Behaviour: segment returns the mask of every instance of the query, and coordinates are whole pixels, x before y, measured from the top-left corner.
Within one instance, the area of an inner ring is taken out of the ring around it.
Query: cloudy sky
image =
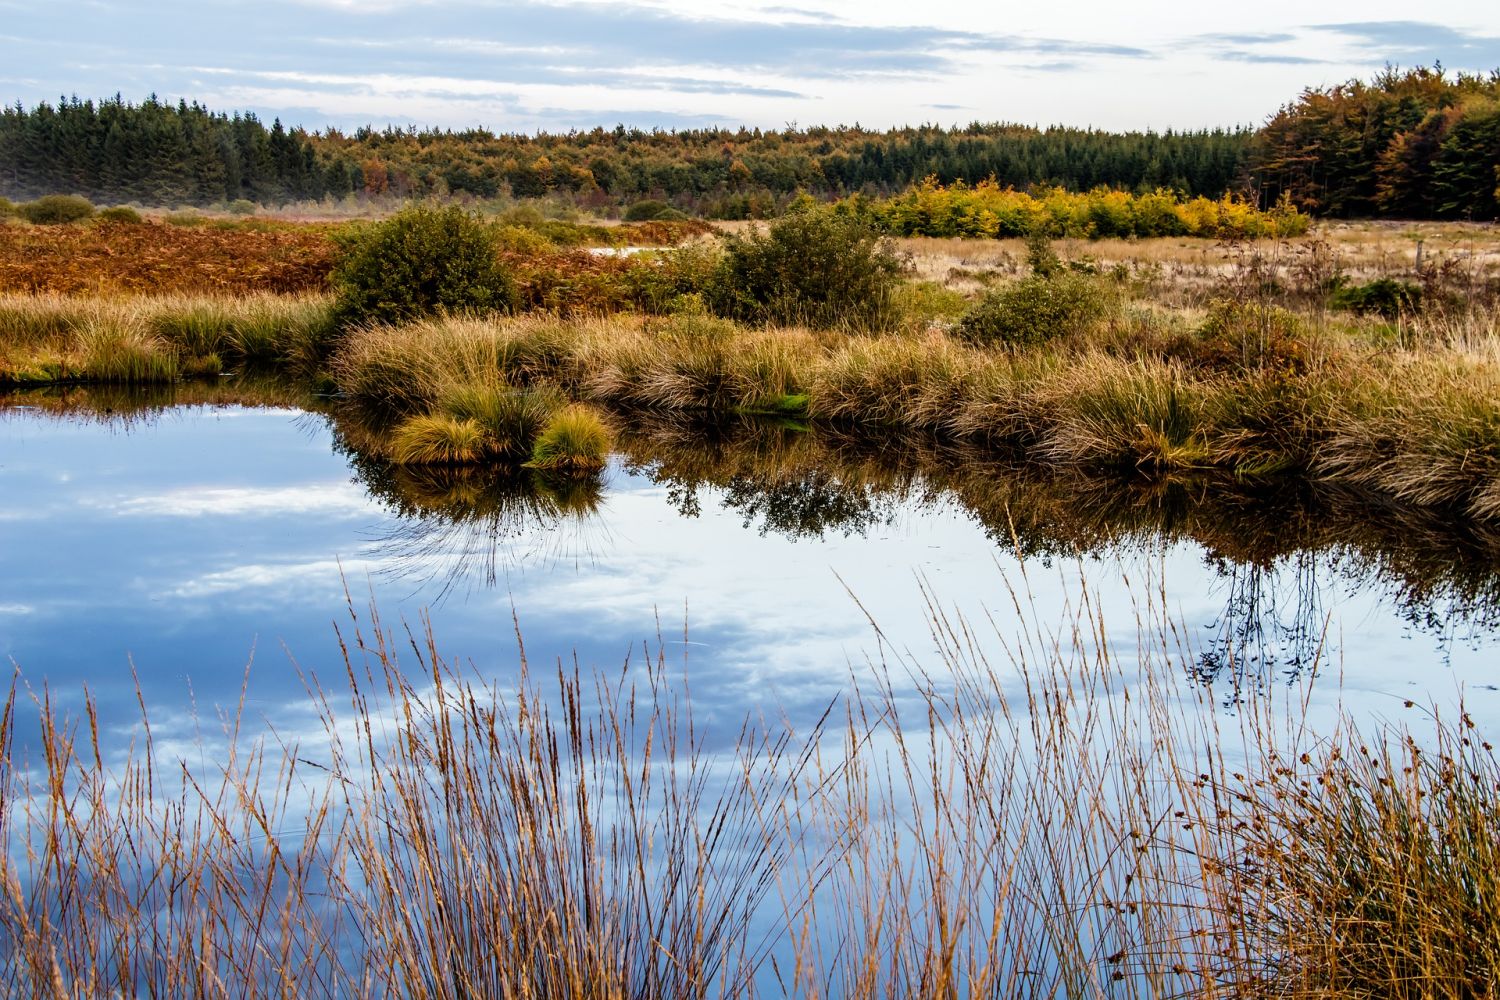
[[[1106,2],[1018,3],[888,0],[621,0],[617,2],[458,0],[0,0],[0,100],[30,104],[62,95],[189,98],[219,109],[245,109],[308,127],[399,124],[530,132],[624,124],[666,128],[726,125],[967,123],[994,120],[1130,129],[1256,124],[1306,86],[1327,84],[1395,65],[1441,62],[1450,69],[1493,70],[1500,66],[1500,6],[1491,2],[1300,2],[1265,0],[1253,5]]]

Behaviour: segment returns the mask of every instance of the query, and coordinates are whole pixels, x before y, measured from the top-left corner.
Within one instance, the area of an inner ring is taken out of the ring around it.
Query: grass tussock
[[[1363,380],[1342,386],[1328,412],[1328,445],[1317,453],[1317,469],[1325,475],[1365,485],[1415,504],[1455,508],[1472,517],[1490,519],[1500,515],[1500,369],[1484,360],[1460,356],[1439,357],[1406,354],[1372,369]]]
[[[549,420],[536,439],[528,466],[541,469],[574,472],[596,472],[604,467],[612,446],[613,438],[608,426],[596,411],[584,405],[573,405],[560,410]]]
[[[483,428],[474,420],[431,415],[409,417],[395,429],[390,438],[389,452],[393,461],[401,465],[443,465],[476,463],[485,453],[486,436]]]
[[[526,389],[500,384],[485,385],[461,384],[447,390],[439,402],[440,409],[458,418],[471,421],[483,429],[490,452],[513,458],[524,455],[530,448],[532,443],[566,401],[561,393],[553,387]]]

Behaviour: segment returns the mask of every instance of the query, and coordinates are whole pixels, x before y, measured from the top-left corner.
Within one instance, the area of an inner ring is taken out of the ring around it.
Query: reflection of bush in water
[[[723,502],[744,516],[743,526],[751,527],[758,521],[760,535],[779,534],[793,539],[821,537],[830,530],[838,530],[846,536],[863,535],[872,528],[890,521],[897,503],[882,503],[878,495],[873,496],[863,488],[847,486],[826,472],[810,471],[798,479],[772,481],[737,475],[724,487]]]
[[[702,422],[636,419],[624,428],[619,445],[631,464],[667,487],[670,499],[686,517],[696,515],[700,488],[722,489],[727,504],[767,531],[801,537],[837,530],[856,534],[914,507],[956,502],[980,523],[996,545],[1025,557],[1070,559],[1107,550],[1157,550],[1164,544],[1187,542],[1202,546],[1227,576],[1239,572],[1223,623],[1230,630],[1245,618],[1232,604],[1245,604],[1255,586],[1282,588],[1273,569],[1279,562],[1316,556],[1316,574],[1388,591],[1412,625],[1441,636],[1459,626],[1479,630],[1500,626],[1500,533],[1436,510],[1373,501],[1369,494],[1349,488],[1302,482],[1276,486],[1215,476],[1100,477],[999,460],[990,452],[944,446],[924,437],[892,435],[878,446],[826,430],[807,434],[767,421]],[[1288,604],[1277,636],[1246,639],[1272,641],[1305,669],[1310,663],[1309,616],[1319,601]],[[1266,570],[1252,581],[1249,569]]]

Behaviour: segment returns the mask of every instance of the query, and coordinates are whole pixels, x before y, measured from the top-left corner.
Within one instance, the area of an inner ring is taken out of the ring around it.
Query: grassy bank
[[[1250,478],[1301,476],[1356,486],[1402,501],[1488,521],[1500,516],[1500,366],[1494,319],[1479,314],[1424,332],[1421,344],[1372,346],[1358,329],[1301,327],[1296,340],[1285,339],[1275,307],[1249,306],[1193,325],[1148,311],[1128,314],[1086,335],[1066,337],[1023,350],[998,350],[937,332],[866,337],[799,329],[753,328],[701,316],[442,320],[338,334],[326,299],[265,296],[234,299],[187,298],[89,301],[58,296],[0,299],[0,384],[19,386],[65,382],[149,383],[264,366],[343,393],[389,420],[392,455],[400,422],[426,417],[490,424],[490,443],[467,451],[456,444],[445,462],[530,454],[535,437],[568,397],[621,413],[762,413],[806,419],[876,438],[899,432],[924,434],[1082,470],[1179,474],[1207,471]]]
[[[909,259],[830,214],[791,215],[770,233],[731,237],[721,248],[701,246],[622,258],[515,243],[541,239],[536,229],[466,220],[475,238],[504,257],[492,298],[522,315],[442,316],[391,327],[349,322],[349,296],[134,297],[12,296],[0,300],[0,386],[79,382],[156,383],[260,366],[349,397],[382,429],[381,454],[412,464],[515,462],[597,466],[613,430],[605,414],[766,414],[883,439],[894,433],[917,434],[1090,473],[1318,480],[1483,522],[1500,517],[1500,255],[1473,226],[1397,235],[1333,230],[1300,243],[1105,243],[1085,254],[1077,244],[908,243]],[[842,269],[868,283],[868,294],[839,299]],[[383,271],[376,260],[367,292],[379,301]],[[1443,244],[1418,255],[1419,237]],[[413,316],[438,305],[410,301]]]
[[[69,383],[162,384],[193,376],[215,376],[230,368],[269,367],[312,378],[330,353],[338,333],[332,322],[331,301],[324,297],[259,294],[229,298],[185,295],[119,299],[50,295],[0,297],[0,386],[18,387]]]
[[[762,413],[801,416],[876,437],[903,432],[1002,449],[1065,468],[1162,474],[1213,471],[1247,478],[1299,475],[1366,488],[1406,503],[1451,509],[1481,521],[1500,516],[1500,374],[1492,335],[1484,330],[1457,343],[1358,353],[1332,335],[1300,348],[1294,366],[1277,355],[1224,365],[1219,344],[1145,319],[1097,338],[1020,352],[995,351],[939,335],[863,338],[799,330],[749,329],[706,318],[680,317],[661,321],[438,321],[352,335],[332,364],[337,385],[349,398],[408,417],[450,412],[463,386],[556,387],[576,398],[629,412]]]
[[[237,709],[201,750],[211,767],[183,763],[180,745],[142,714],[129,752],[104,744],[92,705],[73,714],[13,688],[0,715],[0,788],[5,807],[0,983],[9,994],[55,997],[194,996],[660,997],[1243,996],[1480,997],[1494,991],[1500,960],[1493,831],[1500,818],[1500,767],[1465,715],[1414,719],[1412,732],[1353,722],[1317,743],[1272,711],[1246,710],[1232,732],[1172,682],[1182,652],[1170,621],[1144,608],[1138,651],[1098,645],[1109,624],[1089,612],[1050,636],[985,636],[931,608],[938,660],[924,665],[886,656],[814,727],[747,719],[737,739],[708,741],[674,665],[659,657],[620,672],[535,671],[487,681],[442,655],[431,638],[390,636],[364,611],[343,633],[347,661],[310,684],[311,710],[262,733]]]

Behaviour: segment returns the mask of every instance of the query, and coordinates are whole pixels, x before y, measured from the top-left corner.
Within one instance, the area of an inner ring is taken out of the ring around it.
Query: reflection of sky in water
[[[361,610],[373,593],[386,625],[416,621],[441,592],[441,569],[422,565],[421,545],[393,543],[403,527],[355,481],[321,420],[288,411],[182,409],[128,428],[47,418],[16,409],[0,417],[0,652],[14,659],[28,684],[48,683],[55,701],[75,702],[85,684],[100,701],[106,722],[128,725],[134,718],[132,662],[154,713],[173,718],[195,701],[202,716],[235,701],[253,648],[250,711],[277,722],[303,689],[284,647],[305,670],[341,675],[333,624],[347,623],[344,578]],[[866,533],[794,540],[759,530],[705,489],[700,516],[684,519],[668,501],[667,489],[615,466],[596,515],[561,520],[544,538],[527,531],[499,538],[497,587],[455,587],[430,612],[441,648],[490,672],[514,670],[513,608],[534,665],[577,654],[584,667],[614,668],[660,636],[670,659],[685,655],[699,722],[734,724],[746,709],[815,716],[876,653],[872,617],[891,644],[921,666],[938,669],[922,591],[965,616],[987,640],[992,663],[1020,625],[1010,589],[1029,591],[1021,617],[1043,638],[1077,606],[1082,573],[1122,656],[1137,649],[1137,617],[1161,602],[1205,644],[1245,579],[1211,567],[1191,544],[1090,556],[1075,563],[1021,565],[964,511],[954,506],[904,509]],[[1312,699],[1321,711],[1342,695],[1358,712],[1397,717],[1404,698],[1446,700],[1464,683],[1475,715],[1493,725],[1497,716],[1493,638],[1417,631],[1400,618],[1384,589],[1287,566],[1262,583],[1262,606],[1294,621],[1299,595],[1320,629],[1326,613],[1333,648]],[[1288,642],[1273,626],[1261,642],[1274,651]]]

